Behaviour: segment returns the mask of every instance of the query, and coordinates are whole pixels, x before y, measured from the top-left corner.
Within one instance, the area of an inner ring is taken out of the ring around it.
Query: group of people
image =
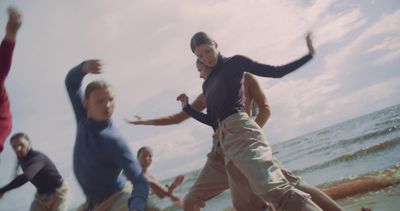
[[[230,188],[234,209],[239,211],[282,210],[294,211],[341,210],[338,204],[321,191],[307,183],[282,166],[272,155],[272,150],[261,129],[266,123],[271,113],[267,98],[255,76],[280,78],[298,69],[312,59],[314,51],[310,34],[305,38],[309,53],[297,60],[282,66],[274,66],[258,63],[244,56],[224,57],[218,50],[216,41],[203,31],[192,35],[189,46],[196,57],[196,66],[200,75],[204,80],[201,93],[191,105],[186,94],[181,94],[176,99],[181,102],[182,111],[169,116],[146,120],[140,118],[128,122],[137,125],[164,125],[177,124],[191,117],[213,128],[211,151],[207,154],[207,162],[186,196],[182,199],[174,193],[175,188],[181,184],[184,179],[182,175],[176,177],[172,184],[164,186],[147,170],[152,162],[153,150],[149,147],[141,147],[135,157],[125,140],[114,126],[112,120],[115,102],[115,95],[112,87],[108,82],[99,80],[93,81],[83,89],[82,82],[87,74],[100,74],[103,66],[100,60],[86,60],[74,67],[67,73],[65,84],[74,113],[77,125],[76,138],[73,153],[73,168],[76,178],[86,197],[85,201],[78,209],[79,211],[158,210],[147,200],[150,192],[161,198],[168,197],[186,211],[199,210],[206,205],[207,201]],[[24,133],[16,133],[10,137],[10,143],[16,155],[23,172],[8,184],[0,188],[0,198],[8,191],[24,184],[29,181],[36,187],[37,191],[30,210],[66,210],[68,205],[68,186],[51,160],[44,154],[33,149],[28,135]],[[10,107],[4,83],[11,66],[12,56],[18,30],[21,25],[21,15],[16,9],[11,8],[4,38],[0,48],[1,109],[0,118],[0,151],[11,130],[11,118]]]

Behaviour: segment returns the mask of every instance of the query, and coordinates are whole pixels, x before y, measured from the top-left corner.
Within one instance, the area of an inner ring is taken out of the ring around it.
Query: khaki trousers
[[[272,204],[279,210],[322,210],[311,201],[309,195],[295,188],[288,180],[285,176],[280,166],[274,161],[271,148],[265,139],[261,129],[245,112],[239,112],[229,116],[220,123],[219,128],[219,141],[225,157],[225,168],[230,181],[238,181],[247,180],[251,191],[258,196],[264,201]],[[229,184],[233,195],[242,195],[241,190],[247,188],[242,185],[246,182],[241,182],[237,188],[232,188],[233,184]]]
[[[225,166],[225,156],[222,147],[218,146],[218,140],[214,139],[212,149],[210,153],[208,153],[206,163],[196,180],[185,197],[184,202],[198,205],[203,208],[208,200],[220,194],[229,188],[233,189],[232,194],[232,201],[236,210],[264,210],[267,206],[269,211],[274,209],[269,205],[251,190],[248,182],[245,176],[240,171],[236,171],[239,175],[233,177],[229,175],[235,172],[231,172],[228,176]],[[289,181],[291,185],[296,186],[302,182],[301,178],[296,176],[290,171],[282,168],[282,172],[286,179]]]
[[[86,202],[80,206],[77,210],[78,211],[128,211],[128,201],[131,196],[132,186],[131,182],[130,184],[128,181],[123,190],[115,193],[100,203],[94,204],[91,205],[89,202]]]
[[[68,193],[69,191],[66,182],[63,182],[61,186],[57,188],[55,192],[51,194],[40,194],[36,193],[30,209],[32,211],[66,211],[68,208]]]

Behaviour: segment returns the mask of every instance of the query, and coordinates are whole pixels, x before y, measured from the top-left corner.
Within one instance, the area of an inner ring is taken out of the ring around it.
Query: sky
[[[45,0],[26,1],[0,0],[0,37],[4,36],[8,5],[15,5],[23,14],[23,24],[18,35],[11,72],[6,82],[13,113],[13,133],[23,131],[29,135],[35,148],[49,156],[69,183],[73,193],[72,204],[83,202],[84,198],[72,172],[72,152],[76,127],[73,114],[64,85],[65,75],[71,68],[88,59],[101,59],[104,65],[103,74],[95,76],[90,75],[85,78],[85,84],[98,78],[108,80],[116,90],[116,108],[113,119],[114,123],[126,140],[135,155],[138,148],[145,145],[153,148],[154,154],[153,164],[150,170],[160,180],[200,168],[204,163],[211,146],[212,129],[191,119],[179,125],[157,127],[151,126],[135,126],[127,124],[124,119],[139,115],[144,118],[158,117],[179,112],[181,108],[175,97],[185,92],[192,101],[201,91],[202,80],[195,68],[195,57],[189,47],[190,36],[199,31],[205,31],[217,41],[219,50],[224,56],[245,55],[259,62],[274,65],[285,64],[307,54],[305,35],[311,30],[316,51],[314,58],[300,69],[280,79],[258,78],[268,98],[273,114],[263,129],[268,140],[273,145],[349,119],[400,103],[400,2],[396,0],[345,0],[275,0],[267,1],[255,0],[243,1],[237,0],[205,1],[151,0],[146,1],[124,0],[113,1],[101,0],[61,0],[57,1]],[[25,186],[6,194],[0,202],[0,209],[7,209],[13,201],[23,207],[29,206],[34,190],[32,185]],[[5,149],[0,156],[0,185],[7,184],[12,177],[12,170],[15,164],[15,156],[7,141]]]

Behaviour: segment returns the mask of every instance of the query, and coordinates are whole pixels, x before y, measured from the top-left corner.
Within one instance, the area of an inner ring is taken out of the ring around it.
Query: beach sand
[[[394,165],[382,171],[372,172],[353,178],[346,179],[325,184],[318,187],[340,204],[345,211],[361,211],[363,207],[368,208],[373,211],[400,211],[400,165]],[[224,209],[224,211],[230,211],[234,210],[232,207]]]
[[[390,186],[376,191],[372,191],[367,193],[361,194],[357,194],[353,196],[338,200],[337,201],[343,208],[346,211],[360,211],[362,207],[369,208],[373,211],[400,211],[400,184],[395,184],[397,185]]]
[[[338,202],[342,206],[345,211],[359,211],[363,208],[369,208],[374,211],[400,211],[400,165],[396,165],[381,171],[369,173],[355,178],[347,179],[335,182],[320,188]]]
[[[336,200],[340,205],[344,211],[361,211],[363,207],[368,208],[372,211],[400,211],[400,184],[396,184],[382,189],[361,194],[358,194],[337,200]],[[233,211],[233,208],[228,208],[223,211]]]

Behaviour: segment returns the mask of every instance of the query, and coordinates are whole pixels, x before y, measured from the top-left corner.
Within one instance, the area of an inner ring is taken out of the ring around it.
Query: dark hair
[[[89,98],[90,94],[95,90],[99,88],[107,88],[111,87],[111,85],[105,81],[101,80],[95,80],[97,81],[93,81],[86,86],[84,94],[85,99]]]
[[[198,59],[196,59],[196,65],[201,65],[206,66],[203,62]]]
[[[206,65],[201,61],[198,59],[197,58],[196,63],[197,68],[199,65],[202,66],[207,67],[207,65]]]
[[[211,45],[215,42],[209,35],[204,32],[197,32],[197,33],[193,35],[190,42],[190,46],[193,53],[194,53],[196,47],[203,44]]]
[[[13,140],[21,138],[24,138],[30,142],[30,140],[27,134],[26,134],[22,132],[18,132],[20,133],[15,133],[12,137],[11,135],[10,142],[11,144]]]
[[[139,157],[140,153],[146,149],[152,150],[151,149],[151,148],[147,146],[144,146],[140,148],[137,152],[137,157]]]

